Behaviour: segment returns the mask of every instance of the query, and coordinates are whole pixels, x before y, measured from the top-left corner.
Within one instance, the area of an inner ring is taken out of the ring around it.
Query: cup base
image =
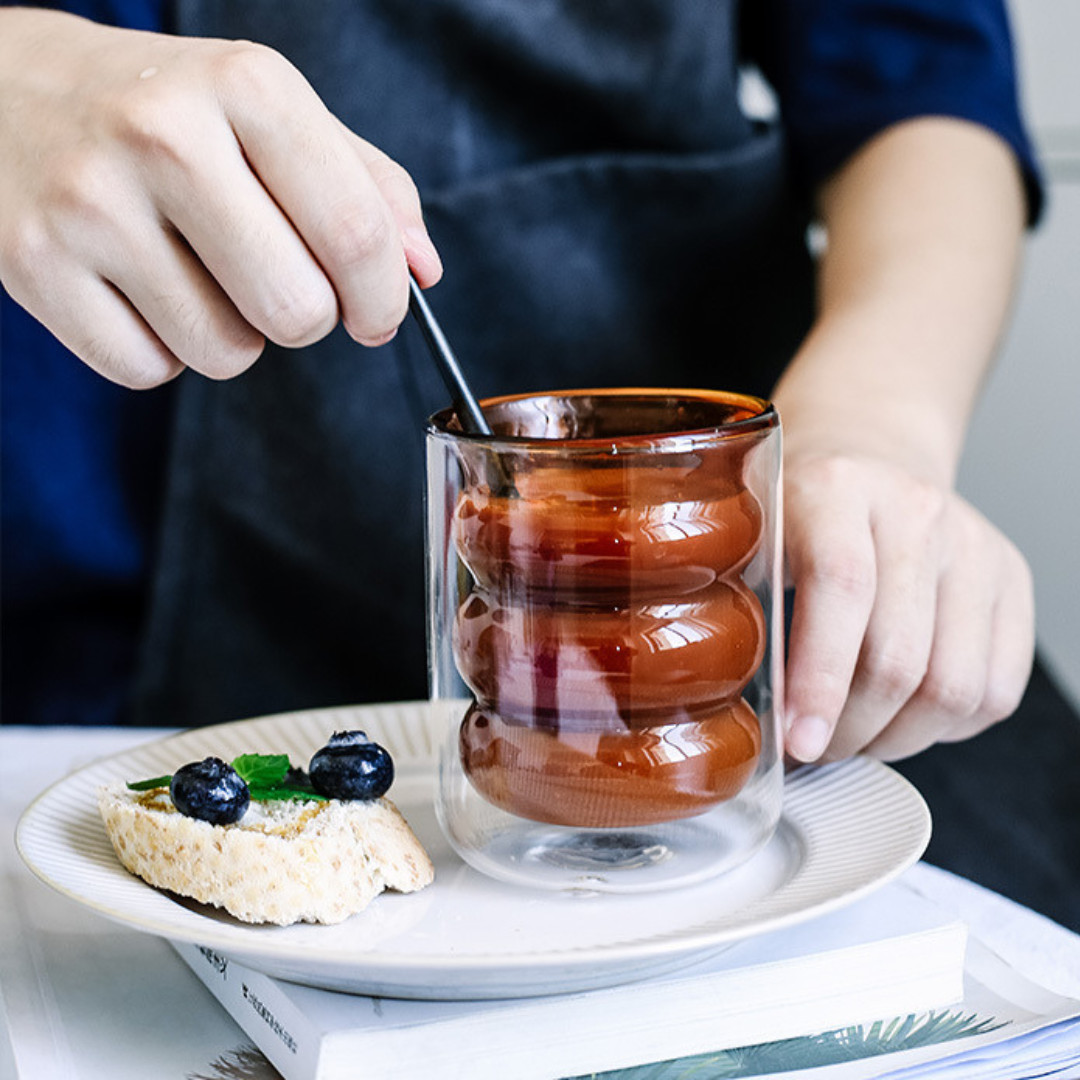
[[[599,833],[578,833],[565,838],[559,838],[546,847],[542,847],[531,856],[542,860],[561,870],[591,874],[641,869],[667,860],[674,854],[669,847],[643,832],[614,831]]]
[[[772,835],[776,823],[763,821],[761,812],[729,804],[697,817],[661,825],[626,829],[585,829],[516,820],[506,828],[487,829],[484,843],[455,847],[466,862],[487,875],[526,887],[582,893],[637,893],[692,885],[735,869],[758,851]]]

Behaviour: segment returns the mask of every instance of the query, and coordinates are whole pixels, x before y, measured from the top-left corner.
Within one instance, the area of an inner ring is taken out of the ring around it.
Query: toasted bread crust
[[[371,801],[281,802],[254,804],[237,825],[217,826],[178,813],[164,789],[135,793],[116,783],[99,791],[99,811],[118,857],[125,868],[155,886],[223,909],[244,922],[286,925],[296,922],[337,923],[364,909],[385,888],[408,893],[422,888],[434,878],[431,861],[395,805],[386,798]]]

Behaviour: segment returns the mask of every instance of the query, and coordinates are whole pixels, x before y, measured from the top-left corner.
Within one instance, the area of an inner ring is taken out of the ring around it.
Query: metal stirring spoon
[[[418,323],[444,382],[451,395],[453,407],[463,428],[467,433],[491,436],[493,433],[464,377],[456,358],[442,330],[434,316],[415,278],[410,273],[410,310]]]
[[[464,431],[469,434],[493,437],[493,432],[466,380],[446,337],[433,314],[416,280],[410,272],[410,310],[422,331],[436,365],[451,396],[453,408]],[[507,470],[505,462],[498,453],[493,453],[488,460],[488,478],[493,494],[515,499],[519,494]]]

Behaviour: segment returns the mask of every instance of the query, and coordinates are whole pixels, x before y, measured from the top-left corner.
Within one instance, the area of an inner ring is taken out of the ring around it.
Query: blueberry
[[[314,754],[309,765],[311,783],[317,792],[329,798],[371,800],[381,797],[391,786],[394,776],[393,762],[388,752],[381,746],[369,740],[363,731],[336,732],[324,747]]]
[[[250,794],[246,783],[230,765],[215,757],[208,757],[202,761],[188,764],[175,771],[170,786],[170,795],[175,806],[182,814],[216,825],[227,825],[239,821],[249,806]]]
[[[312,787],[310,778],[304,769],[290,764],[282,780],[282,785],[287,787],[301,789],[306,789],[310,790]]]
[[[337,750],[346,747],[370,744],[370,740],[363,730],[352,730],[350,731],[341,731],[333,733],[326,744],[329,748]]]

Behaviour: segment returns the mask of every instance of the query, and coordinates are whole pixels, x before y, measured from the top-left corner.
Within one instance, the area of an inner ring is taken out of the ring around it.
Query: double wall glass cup
[[[758,398],[714,391],[622,389],[577,391],[495,398],[483,404],[494,437],[464,434],[450,409],[434,416],[428,424],[428,574],[430,687],[439,748],[437,814],[451,845],[469,864],[494,877],[532,886],[589,891],[638,891],[693,883],[739,866],[767,842],[780,820],[782,780],[780,729],[782,640],[779,519],[780,427],[774,408]]]

